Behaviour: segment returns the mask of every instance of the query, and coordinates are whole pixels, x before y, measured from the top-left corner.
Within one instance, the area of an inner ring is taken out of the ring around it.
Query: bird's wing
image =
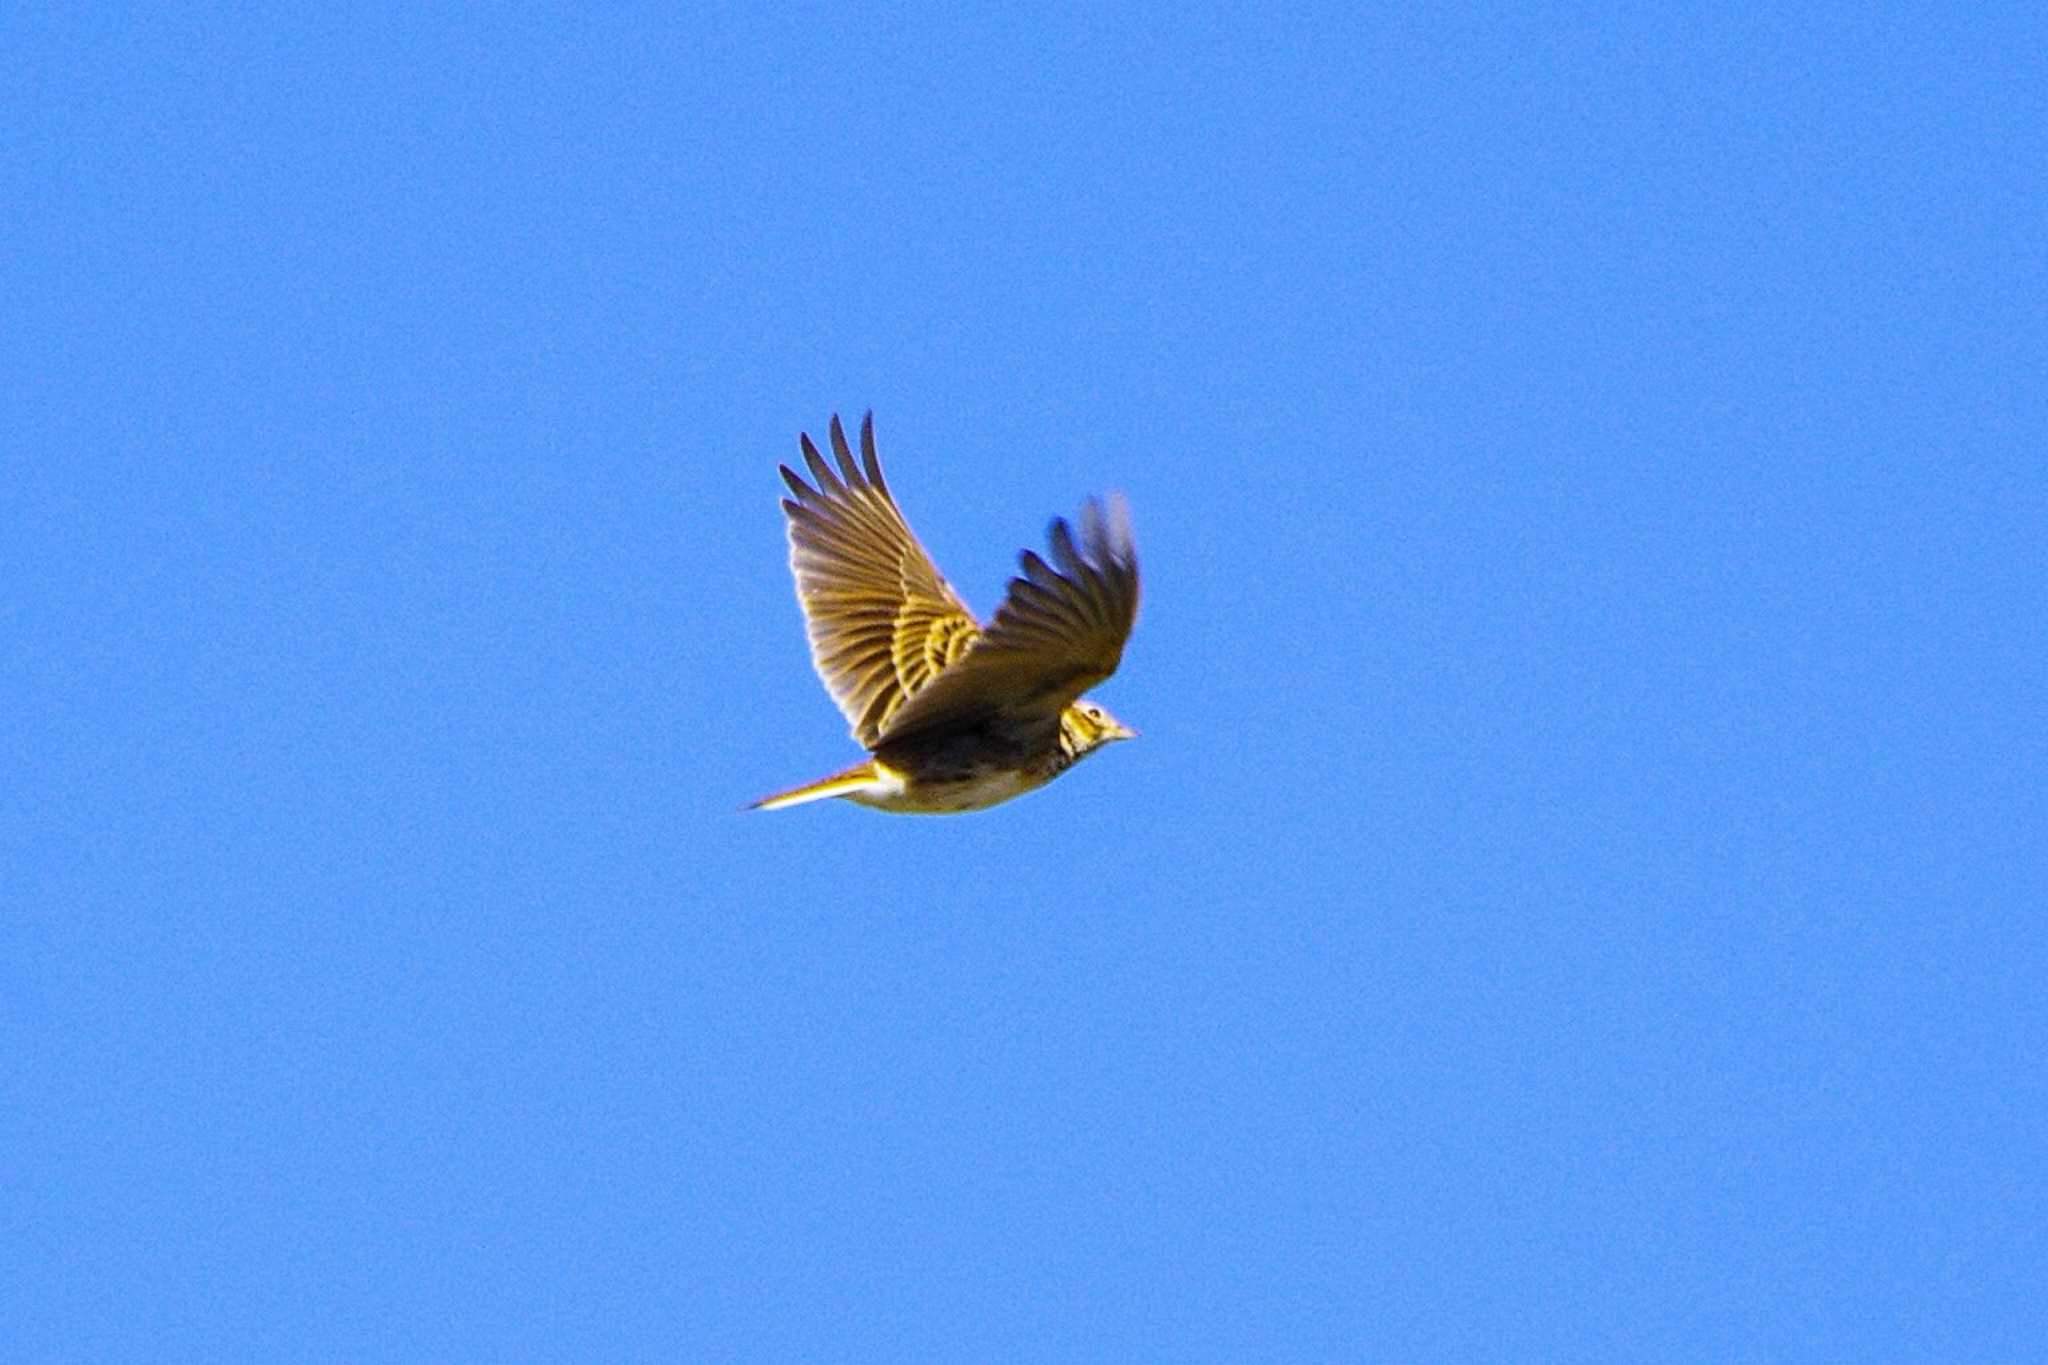
[[[1120,498],[1113,498],[1107,510],[1093,499],[1083,508],[1078,539],[1065,520],[1055,518],[1048,529],[1052,564],[1027,549],[1019,555],[1023,574],[1011,580],[1004,602],[984,632],[949,666],[904,702],[882,728],[882,739],[898,739],[920,731],[998,718],[1018,727],[1057,727],[1059,715],[1085,691],[1114,673],[1136,616],[1140,581],[1127,511]]]
[[[785,501],[793,571],[816,669],[861,743],[871,748],[904,702],[965,652],[980,632],[975,618],[932,563],[892,499],[878,464],[870,412],[861,425],[861,462],[856,464],[837,415],[830,420],[830,438],[839,467],[835,473],[806,434],[799,439],[815,487],[785,465],[780,470],[794,497]]]

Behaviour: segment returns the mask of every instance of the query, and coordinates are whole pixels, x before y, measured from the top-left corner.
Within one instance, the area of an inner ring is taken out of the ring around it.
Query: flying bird
[[[1055,517],[1049,529],[1050,562],[1027,548],[995,617],[983,627],[943,577],[904,520],[884,480],[876,452],[871,411],[862,423],[857,464],[836,414],[828,428],[837,468],[825,460],[806,433],[799,440],[810,481],[783,465],[791,565],[816,670],[870,757],[840,772],[753,803],[753,809],[776,809],[834,797],[898,813],[953,813],[984,809],[1042,786],[1097,749],[1136,734],[1083,693],[1115,672],[1136,615],[1140,583],[1127,512],[1121,498],[1086,503],[1077,530]]]

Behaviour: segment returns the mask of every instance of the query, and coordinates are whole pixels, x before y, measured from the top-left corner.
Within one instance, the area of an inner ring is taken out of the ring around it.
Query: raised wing
[[[1011,580],[1005,600],[991,623],[958,659],[897,709],[880,731],[885,741],[919,732],[999,718],[1019,729],[1057,726],[1060,714],[1084,692],[1114,672],[1135,619],[1139,596],[1138,570],[1126,507],[1118,497],[1106,509],[1092,498],[1083,510],[1078,541],[1065,519],[1053,519],[1049,531],[1052,565],[1028,549],[1019,555],[1023,574]]]
[[[964,653],[980,632],[974,617],[944,579],[905,522],[884,481],[876,453],[870,411],[861,428],[861,462],[856,465],[837,415],[831,419],[829,435],[839,467],[835,473],[806,434],[799,441],[815,487],[784,465],[780,470],[794,497],[781,504],[787,514],[792,566],[816,669],[862,745],[872,748],[903,702]]]

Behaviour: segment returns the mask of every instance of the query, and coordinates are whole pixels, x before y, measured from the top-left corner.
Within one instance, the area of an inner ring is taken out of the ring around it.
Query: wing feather
[[[908,527],[882,476],[869,412],[861,428],[861,457],[857,464],[837,415],[831,419],[829,433],[836,469],[805,434],[799,440],[810,482],[785,465],[780,472],[793,497],[784,501],[794,575],[816,669],[861,743],[872,748],[903,703],[968,651],[980,627]]]
[[[1011,580],[1005,599],[992,621],[952,664],[910,695],[881,728],[882,739],[900,739],[916,732],[1001,718],[1021,729],[1058,727],[1060,714],[1084,692],[1114,673],[1135,620],[1139,597],[1139,574],[1127,510],[1119,497],[1107,507],[1091,499],[1081,514],[1079,540],[1065,519],[1054,518],[1047,535],[1053,563],[1028,549],[1019,554],[1021,575]]]

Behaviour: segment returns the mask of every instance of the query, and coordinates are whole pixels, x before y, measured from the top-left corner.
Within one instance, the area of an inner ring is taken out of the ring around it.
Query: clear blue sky
[[[0,1151],[0,1356],[36,1360],[1785,1360],[2038,1358],[2048,1346],[2048,934],[2043,928],[2048,484],[2048,25],[2035,5],[1897,13],[1842,3],[1774,15],[1633,7],[1011,10],[718,7],[15,12],[0,31],[0,459]],[[1096,490],[1129,494],[1147,590],[1123,671],[1097,694],[1145,736],[990,814],[920,821],[835,805],[745,816],[741,803],[859,756],[807,663],[776,498],[797,431],[869,408],[909,518],[971,604],[992,610],[1018,550]]]

